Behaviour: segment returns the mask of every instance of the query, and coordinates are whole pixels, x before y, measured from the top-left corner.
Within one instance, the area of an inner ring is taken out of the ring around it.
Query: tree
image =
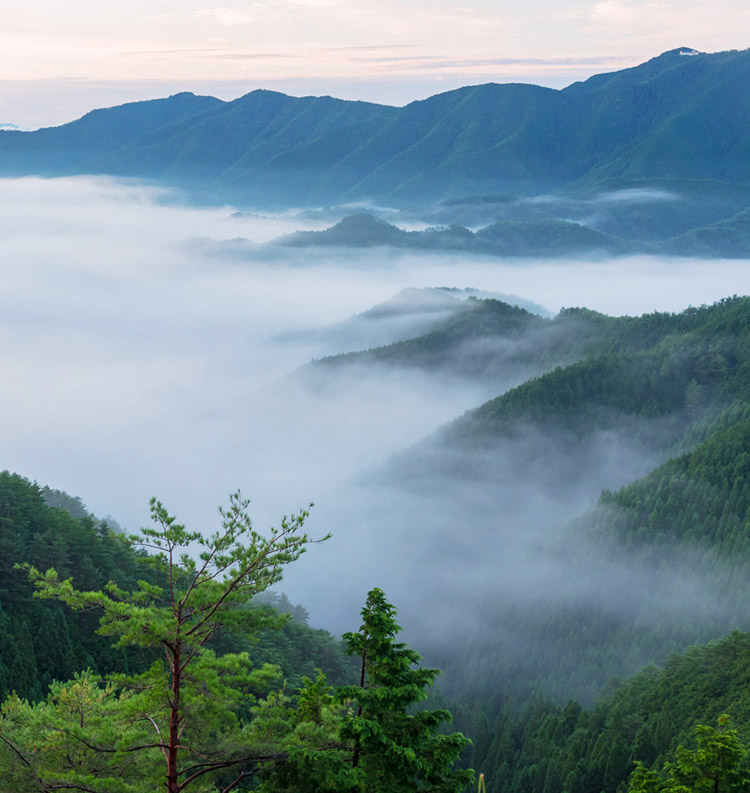
[[[265,537],[254,529],[247,511],[250,502],[235,492],[221,512],[221,529],[208,537],[187,530],[154,498],[151,502],[151,516],[155,525],[130,538],[134,545],[147,551],[142,560],[153,571],[150,580],[138,580],[137,588],[129,592],[111,582],[101,591],[75,590],[70,579],[60,580],[54,568],[42,573],[30,566],[26,567],[40,597],[57,599],[77,610],[99,609],[101,613],[99,632],[114,638],[116,647],[132,646],[160,654],[143,674],[113,676],[106,700],[116,730],[106,735],[92,735],[83,719],[79,726],[51,727],[52,732],[79,749],[108,759],[112,780],[90,787],[83,763],[74,758],[60,769],[44,769],[47,779],[34,769],[35,748],[27,753],[12,740],[22,732],[3,731],[5,748],[34,773],[41,789],[136,791],[143,769],[147,769],[153,791],[153,764],[159,761],[167,793],[206,789],[208,782],[232,772],[221,788],[224,793],[235,789],[260,760],[281,759],[277,747],[262,746],[251,725],[240,716],[273,682],[277,670],[269,664],[254,670],[247,653],[215,654],[209,643],[222,630],[251,632],[275,620],[266,610],[248,607],[252,597],[280,580],[285,566],[299,557],[312,540],[302,529],[309,510],[287,517]],[[46,705],[54,708],[71,693],[64,686],[54,689]],[[77,689],[94,700],[90,678]],[[129,784],[124,783],[121,765],[129,762]],[[136,768],[131,760],[134,755],[142,757]]]
[[[438,732],[442,724],[452,719],[448,710],[414,710],[413,706],[424,700],[439,670],[418,668],[419,654],[394,639],[401,629],[395,619],[396,609],[387,601],[383,592],[377,588],[370,591],[361,614],[362,622],[359,632],[343,634],[347,654],[360,658],[359,686],[339,687],[337,695],[340,700],[349,702],[354,711],[343,722],[341,736],[352,743],[351,767],[358,773],[360,789],[372,793],[411,793],[415,790],[440,791],[460,791],[473,780],[473,771],[452,769],[462,751],[470,742],[462,733],[442,734]]]
[[[718,718],[718,728],[700,724],[695,727],[696,749],[690,749],[680,746],[676,750],[674,762],[667,763],[661,773],[648,769],[641,763],[637,763],[631,779],[628,793],[747,793],[750,789],[750,779],[747,766],[748,753],[735,730],[729,728],[729,716],[723,715]]]
[[[470,770],[453,770],[462,750],[471,742],[460,733],[442,734],[439,727],[452,718],[446,710],[415,710],[414,706],[426,698],[426,691],[438,674],[438,670],[414,668],[420,659],[417,653],[394,639],[400,628],[395,619],[396,611],[380,589],[372,589],[361,613],[363,621],[359,632],[343,634],[346,652],[360,657],[359,684],[332,689],[321,673],[314,682],[308,678],[298,696],[296,709],[277,707],[273,716],[266,715],[266,721],[286,737],[287,760],[267,770],[263,793],[342,793],[457,793],[473,781],[474,773]]]
[[[418,668],[419,654],[394,638],[402,629],[395,620],[396,610],[387,600],[382,590],[373,588],[368,594],[362,613],[362,625],[357,633],[345,633],[343,637],[347,653],[360,658],[359,686],[342,686],[337,693],[339,699],[350,702],[355,711],[344,722],[341,735],[353,743],[351,767],[359,770],[363,789],[373,793],[398,793],[415,790],[446,791],[462,790],[473,778],[473,771],[454,771],[453,767],[461,752],[470,742],[461,733],[441,734],[437,731],[443,723],[452,720],[448,710],[413,710],[413,706],[427,698],[427,690],[439,673],[437,669]]]

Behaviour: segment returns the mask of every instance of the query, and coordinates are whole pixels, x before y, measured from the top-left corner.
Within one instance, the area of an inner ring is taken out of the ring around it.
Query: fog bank
[[[272,260],[219,253],[221,246],[192,242],[199,239],[220,243],[243,236],[258,243],[316,223],[291,214],[268,217],[237,215],[232,207],[205,209],[183,206],[178,196],[158,189],[104,179],[0,180],[0,333],[2,466],[80,497],[95,514],[111,514],[130,529],[147,521],[149,497],[155,495],[192,528],[214,529],[218,506],[237,487],[253,500],[258,527],[315,500],[309,531],[318,535],[333,531],[334,539],[312,550],[291,572],[282,588],[308,608],[314,623],[336,630],[352,628],[367,587],[381,585],[410,622],[422,617],[423,628],[437,630],[455,603],[457,625],[471,592],[494,586],[518,596],[549,576],[551,560],[533,556],[540,530],[589,506],[604,486],[617,486],[647,471],[648,455],[616,430],[598,438],[577,466],[569,466],[561,439],[534,439],[546,454],[547,467],[531,476],[517,465],[517,450],[504,449],[507,476],[494,473],[493,483],[449,484],[439,478],[412,490],[381,478],[390,458],[511,383],[481,384],[426,371],[417,373],[362,366],[320,378],[298,370],[312,358],[381,343],[413,326],[374,319],[347,339],[351,318],[409,287],[465,287],[519,295],[554,312],[565,306],[584,306],[611,314],[675,311],[750,290],[748,262],[633,257],[603,261],[506,260],[458,255],[418,255],[382,250],[287,251]]]

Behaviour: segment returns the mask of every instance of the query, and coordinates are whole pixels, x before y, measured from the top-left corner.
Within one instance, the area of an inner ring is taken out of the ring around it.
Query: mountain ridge
[[[607,180],[712,179],[745,186],[750,180],[750,144],[743,132],[750,117],[750,101],[743,88],[750,77],[750,51],[697,53],[682,46],[629,69],[598,75],[560,90],[519,83],[470,85],[398,107],[324,97],[295,97],[259,89],[229,102],[184,92],[166,98],[95,110],[68,124],[29,132],[0,130],[0,175],[106,174],[159,180],[220,200],[249,204],[299,206],[367,198],[399,205],[496,192],[531,194],[552,190],[584,191]]]

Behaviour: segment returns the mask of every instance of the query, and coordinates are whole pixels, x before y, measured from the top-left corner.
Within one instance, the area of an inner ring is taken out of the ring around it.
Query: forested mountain
[[[750,634],[735,632],[723,639],[704,646],[695,646],[670,658],[663,668],[648,667],[631,679],[612,686],[599,703],[585,710],[575,700],[561,706],[537,697],[516,714],[503,709],[492,720],[480,715],[474,737],[472,765],[486,774],[487,790],[508,793],[535,790],[555,793],[563,790],[575,793],[624,790],[636,761],[658,768],[667,760],[674,760],[677,745],[691,746],[695,724],[715,725],[721,714],[728,714],[746,744],[750,739],[750,704],[747,685],[750,678]]]
[[[452,376],[483,379],[507,390],[443,428],[431,438],[391,460],[383,477],[429,493],[464,482],[481,485],[472,492],[500,493],[491,527],[499,533],[496,579],[470,592],[471,612],[481,625],[478,637],[468,632],[451,646],[439,642],[427,649],[429,659],[445,669],[443,694],[455,705],[459,725],[475,738],[471,766],[485,773],[488,791],[558,793],[624,790],[636,759],[654,768],[673,758],[678,743],[690,745],[695,724],[715,725],[718,715],[729,712],[745,741],[749,738],[747,704],[747,634],[735,633],[722,641],[666,659],[693,642],[717,639],[734,628],[750,628],[747,612],[750,560],[750,298],[734,298],[682,312],[613,318],[583,309],[569,309],[548,320],[495,301],[469,301],[462,311],[418,337],[379,348],[319,361],[318,368],[373,365],[403,369],[441,369]],[[622,486],[608,489],[577,518],[545,514],[550,530],[536,530],[523,503],[550,491],[573,491],[585,480],[594,483],[602,465],[601,438],[617,458],[639,449],[641,473]],[[519,563],[511,522],[520,521],[529,536],[529,549]],[[623,684],[606,682],[654,661],[667,664],[663,670],[652,667]],[[523,564],[533,583],[513,580],[515,563]],[[488,537],[470,527],[476,547],[488,548]]]
[[[293,247],[318,247],[323,246],[356,247],[388,246],[419,251],[458,251],[499,256],[562,256],[576,254],[622,254],[639,250],[628,242],[576,223],[555,219],[512,221],[498,221],[475,232],[460,226],[438,227],[420,231],[406,231],[364,212],[347,216],[331,228],[321,231],[297,232],[278,239],[275,244]]]
[[[750,590],[750,298],[732,298],[676,314],[657,313],[636,317],[610,317],[585,309],[568,309],[549,319],[497,300],[468,298],[442,315],[444,300],[433,300],[437,316],[428,332],[386,346],[315,361],[306,371],[323,379],[352,366],[384,367],[403,372],[419,370],[480,383],[497,395],[378,469],[381,483],[431,494],[471,486],[489,498],[489,517],[463,527],[496,563],[496,575],[479,579],[461,605],[467,626],[445,626],[446,642],[420,642],[429,662],[445,671],[437,699],[452,708],[458,725],[475,742],[463,760],[485,775],[488,790],[499,793],[589,793],[624,790],[635,760],[658,767],[674,757],[678,743],[689,745],[695,723],[711,724],[726,711],[747,740],[747,634],[735,633],[713,644],[684,651],[689,644],[718,638],[736,628],[750,628],[745,606]],[[32,584],[17,562],[56,568],[80,587],[99,589],[111,578],[121,587],[134,587],[143,561],[121,535],[86,513],[80,501],[48,490],[46,498],[70,511],[46,505],[44,489],[7,472],[0,476],[0,540],[3,546],[1,689],[39,700],[52,678],[69,679],[77,669],[139,674],[153,658],[147,651],[112,649],[107,638],[94,634],[95,617],[32,596]],[[215,637],[212,647],[218,654],[248,651],[255,665],[267,661],[281,665],[290,691],[308,678],[306,694],[333,708],[323,683],[311,683],[317,666],[335,680],[351,679],[352,671],[329,635],[305,626],[305,610],[274,594],[267,605],[296,615],[280,631],[264,631],[249,644],[228,634]],[[301,753],[280,779],[311,779],[323,755]],[[455,548],[444,588],[462,575],[461,548]],[[569,494],[556,501],[556,512],[538,510],[543,492]],[[591,503],[591,485],[607,479],[616,482]],[[623,683],[610,682],[615,675],[631,675],[647,662],[660,662]],[[327,760],[342,768],[339,748]],[[607,473],[612,458],[620,466]],[[476,532],[496,531],[495,539]]]
[[[311,543],[325,541],[302,532],[308,510],[284,518],[264,535],[253,528],[247,501],[235,492],[220,513],[222,527],[210,535],[189,531],[155,499],[150,500],[152,524],[127,540],[108,533],[106,527],[45,505],[40,488],[14,474],[0,473],[1,540],[4,553],[3,581],[17,586],[3,592],[3,641],[0,650],[3,701],[0,710],[0,786],[4,790],[80,790],[107,793],[145,793],[162,786],[170,793],[190,790],[211,793],[261,789],[269,793],[404,790],[425,785],[443,793],[459,793],[474,779],[472,770],[453,767],[470,742],[463,734],[440,729],[451,717],[449,711],[411,707],[424,699],[439,670],[419,667],[420,656],[397,639],[396,610],[377,587],[368,592],[359,631],[346,633],[338,646],[327,633],[306,628],[304,611],[268,590]],[[128,573],[121,577],[113,564],[112,545],[118,545]],[[29,559],[47,566],[51,547],[55,566],[40,570]],[[344,654],[356,658],[357,675],[343,660]],[[108,658],[99,640],[112,641]],[[187,553],[190,546],[201,548],[196,558]],[[36,605],[53,600],[53,611]],[[298,617],[286,622],[279,611]]]
[[[613,318],[583,309],[568,309],[549,320],[496,301],[468,301],[463,311],[419,337],[373,350],[321,360],[315,367],[362,365],[441,370],[447,375],[478,379],[505,392],[451,423],[426,441],[396,456],[382,472],[385,480],[433,494],[438,487],[459,494],[468,486],[497,498],[485,528],[472,527],[478,548],[497,542],[497,574],[484,593],[472,591],[472,608],[484,627],[479,638],[433,647],[428,656],[445,670],[445,686],[460,700],[479,698],[492,687],[491,712],[523,702],[536,689],[564,698],[572,695],[589,701],[613,675],[627,674],[692,642],[714,638],[738,626],[750,627],[743,603],[750,594],[746,574],[750,561],[750,491],[746,469],[750,412],[750,298],[735,298],[680,313]],[[529,535],[530,548],[523,557],[527,577],[539,577],[539,589],[516,581],[513,561],[518,553],[516,523]],[[555,514],[540,507],[545,494],[556,493]],[[595,505],[597,483],[606,489]]]
[[[565,187],[583,189],[664,184],[691,194],[710,192],[717,182],[743,187],[750,157],[745,131],[750,110],[745,88],[750,70],[750,54],[746,51],[704,54],[684,48],[668,52],[635,68],[596,76],[560,91],[520,84],[471,86],[397,108],[321,97],[295,98],[268,91],[256,91],[230,102],[187,94],[92,112],[70,124],[32,132],[0,131],[0,172],[6,175],[100,173],[159,180],[196,189],[224,200],[291,206],[370,199],[393,203],[436,202],[447,198],[491,193],[538,194]]]

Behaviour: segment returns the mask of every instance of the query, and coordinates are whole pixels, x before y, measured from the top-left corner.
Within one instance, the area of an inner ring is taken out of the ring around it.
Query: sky
[[[750,42],[750,10],[743,0],[565,0],[528,0],[523,3],[493,0],[257,0],[253,2],[184,0],[132,0],[128,3],[97,0],[26,0],[0,0],[0,125],[16,125],[24,129],[64,123],[95,107],[162,96],[184,90],[232,99],[260,86],[298,95],[330,95],[399,105],[465,84],[520,81],[560,87],[599,72],[629,67],[667,50],[686,45],[705,52],[746,48]]]

